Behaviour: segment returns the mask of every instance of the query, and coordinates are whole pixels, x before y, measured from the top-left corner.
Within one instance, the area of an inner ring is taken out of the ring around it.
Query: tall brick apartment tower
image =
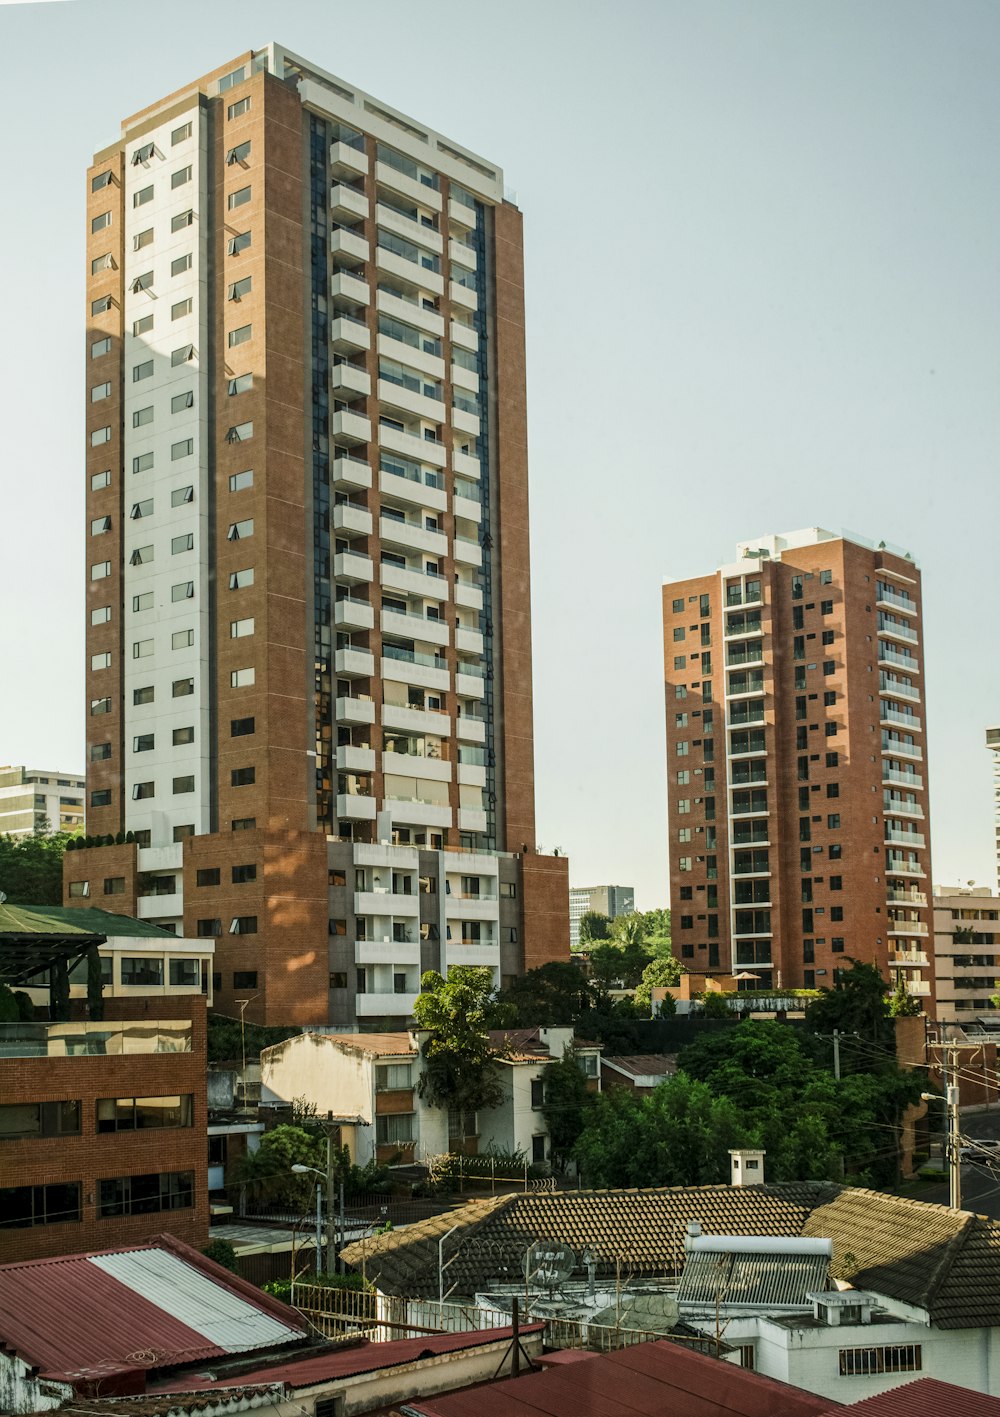
[[[764,987],[828,987],[847,957],[877,963],[889,980],[902,976],[915,996],[931,995],[932,977],[928,961],[930,857],[928,838],[920,574],[911,557],[815,528],[739,544],[735,561],[710,575],[663,585],[671,893],[675,949],[685,964],[703,973],[753,973]]]
[[[216,1007],[264,1021],[399,1027],[409,1014],[423,968],[488,963],[498,980],[568,952],[567,862],[535,855],[522,240],[522,214],[505,199],[499,169],[274,44],[246,54],[126,120],[119,140],[96,155],[88,176],[87,656],[88,832],[136,840],[69,854],[65,880],[90,880],[90,902],[137,913],[188,935],[216,935]]]

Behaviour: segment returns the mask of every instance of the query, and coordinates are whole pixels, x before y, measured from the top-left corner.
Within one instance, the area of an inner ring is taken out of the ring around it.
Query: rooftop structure
[[[52,770],[7,765],[0,767],[0,833],[21,836],[47,831],[79,832],[84,826],[85,779],[80,776]],[[0,890],[4,883],[0,879]]]

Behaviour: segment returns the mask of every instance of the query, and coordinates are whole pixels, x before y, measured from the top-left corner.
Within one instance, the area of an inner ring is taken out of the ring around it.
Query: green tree
[[[634,1000],[637,1006],[645,1010],[648,1017],[652,1007],[652,997],[651,992],[654,987],[674,987],[679,983],[681,972],[680,962],[672,957],[666,958],[658,957],[649,961],[644,969],[635,991]]]
[[[572,962],[550,961],[517,977],[510,987],[501,994],[500,1001],[504,1007],[503,1026],[513,1027],[543,1024],[562,1026],[574,1025],[586,1014],[591,1004],[591,986],[579,966]]]
[[[211,1241],[202,1251],[206,1257],[223,1267],[235,1273],[239,1274],[239,1266],[235,1249],[230,1241],[222,1238],[218,1238]]]
[[[428,971],[421,978],[421,992],[413,1006],[418,1028],[429,1034],[422,1044],[424,1065],[418,1087],[421,1096],[432,1106],[464,1111],[484,1110],[497,1106],[504,1096],[494,1050],[487,1033],[499,1020],[491,970],[483,966],[452,967],[446,979],[436,971]]]
[[[73,839],[73,833],[60,832],[56,833],[34,833],[22,836],[0,835],[0,887],[11,904],[58,906],[62,904],[62,863],[67,841]]]
[[[734,1016],[725,995],[717,991],[707,990],[701,994],[702,1008],[702,1017],[709,1019],[720,1019],[733,1018]]]
[[[755,1144],[756,1138],[730,1099],[714,1096],[707,1086],[679,1072],[644,1097],[627,1088],[615,1088],[597,1096],[573,1151],[586,1185],[600,1187],[632,1187],[723,1183],[729,1178],[729,1148]]]
[[[904,974],[900,971],[894,988],[888,1000],[888,1011],[891,1017],[895,1018],[900,1017],[917,1016],[923,1011],[919,1000],[907,992]]]
[[[549,1065],[543,1074],[543,1114],[549,1129],[553,1160],[557,1168],[562,1169],[568,1161],[596,1095],[588,1090],[586,1078],[571,1047],[567,1045],[561,1059]]]
[[[806,1026],[814,1033],[830,1036],[836,1028],[840,1034],[856,1035],[867,1043],[889,1050],[894,1049],[894,1029],[887,998],[888,987],[877,965],[851,959],[850,968],[838,970],[834,989],[826,991],[808,1006],[806,1012]]]
[[[648,932],[648,928],[645,916],[640,912],[633,911],[615,918],[611,924],[611,935],[615,942],[624,947],[628,945],[644,945]]]
[[[310,1209],[318,1176],[296,1175],[291,1169],[293,1165],[307,1165],[325,1173],[326,1163],[325,1139],[317,1132],[291,1124],[281,1124],[263,1135],[257,1151],[246,1153],[237,1170],[236,1179],[246,1187],[248,1198],[254,1204],[292,1209],[304,1213]]]
[[[583,913],[579,922],[579,940],[581,945],[597,941],[609,939],[611,935],[610,920],[608,916],[596,911],[590,910]]]

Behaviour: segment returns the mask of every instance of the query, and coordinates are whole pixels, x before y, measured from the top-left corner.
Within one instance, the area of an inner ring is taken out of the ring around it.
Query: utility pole
[[[951,1044],[945,1051],[948,1063],[944,1073],[946,1102],[948,1119],[949,1169],[949,1204],[953,1209],[960,1210],[962,1206],[961,1197],[961,1173],[958,1072],[957,1047]]]
[[[833,1034],[834,1077],[838,1082],[841,1078],[840,1055],[840,1037],[839,1030],[835,1028]]]

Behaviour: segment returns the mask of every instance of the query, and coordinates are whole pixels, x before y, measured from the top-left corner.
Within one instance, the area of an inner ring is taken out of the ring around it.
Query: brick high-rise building
[[[736,559],[713,574],[664,584],[663,601],[672,923],[675,951],[690,968],[709,973],[745,972],[765,986],[805,987],[833,985],[835,972],[849,957],[876,963],[892,981],[901,974],[913,995],[930,996],[933,985],[928,961],[930,857],[928,838],[920,573],[910,556],[816,528],[740,543]]]
[[[96,155],[88,176],[87,656],[88,834],[136,837],[69,860],[74,877],[127,876],[130,893],[114,905],[192,934],[216,935],[216,1007],[271,1021],[401,1026],[426,968],[478,961],[500,978],[568,952],[567,862],[535,855],[522,228],[497,167],[274,44],[245,54],[126,120],[120,138]]]

